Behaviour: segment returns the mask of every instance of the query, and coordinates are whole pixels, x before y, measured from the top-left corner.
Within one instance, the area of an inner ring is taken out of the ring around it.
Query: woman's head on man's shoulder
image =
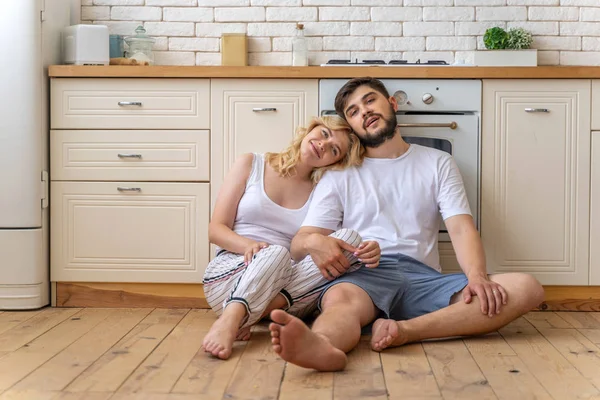
[[[267,153],[267,160],[272,167],[283,176],[292,176],[295,172],[295,168],[300,162],[313,168],[311,178],[316,184],[324,172],[331,169],[338,170],[353,166],[357,166],[361,164],[364,151],[359,139],[352,131],[351,126],[342,118],[335,115],[329,116],[313,117],[306,127],[299,127],[294,138],[288,148],[279,153]]]

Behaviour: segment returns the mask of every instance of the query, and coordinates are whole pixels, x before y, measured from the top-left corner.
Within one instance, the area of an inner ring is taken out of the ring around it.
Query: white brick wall
[[[219,65],[221,60],[220,49],[220,38],[223,33],[247,33],[250,65],[291,65],[293,36],[297,22],[304,23],[309,52],[309,64],[318,65],[330,59],[405,59],[409,61],[435,59],[471,62],[475,50],[484,48],[483,35],[488,27],[500,26],[506,29],[522,27],[531,31],[534,36],[533,48],[538,49],[538,64],[543,65],[600,65],[600,0],[84,0],[82,4],[82,23],[106,24],[113,34],[130,35],[140,23],[157,40],[154,47],[157,65]]]

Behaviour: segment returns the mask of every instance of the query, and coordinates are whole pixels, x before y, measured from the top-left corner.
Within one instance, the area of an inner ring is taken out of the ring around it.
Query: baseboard
[[[537,309],[547,311],[600,311],[600,286],[544,286],[545,292],[545,301]]]
[[[202,284],[174,284],[152,283],[122,283],[56,282],[56,307],[80,307],[101,308],[112,307],[135,308],[210,308],[204,295]]]
[[[56,282],[55,291],[56,297],[53,301],[57,307],[117,307],[140,308],[148,307],[155,308],[209,308],[201,284],[128,283]],[[539,306],[537,310],[552,311],[600,311],[600,286],[545,286],[545,301]]]

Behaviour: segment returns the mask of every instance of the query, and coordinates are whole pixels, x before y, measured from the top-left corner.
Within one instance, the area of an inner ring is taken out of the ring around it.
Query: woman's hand
[[[244,250],[244,261],[245,265],[249,265],[247,264],[252,260],[253,256],[259,252],[260,250],[265,248],[269,246],[269,244],[265,242],[255,242],[250,245]]]
[[[381,250],[378,242],[374,241],[366,241],[361,243],[358,247],[358,251],[353,254],[363,263],[364,263],[367,268],[374,268],[378,266],[381,254]]]

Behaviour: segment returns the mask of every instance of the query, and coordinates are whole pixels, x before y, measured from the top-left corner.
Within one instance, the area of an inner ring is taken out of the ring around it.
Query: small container
[[[223,33],[221,40],[221,64],[231,66],[247,66],[247,38],[245,33]]]
[[[119,58],[124,56],[123,36],[119,35],[114,35],[114,34],[109,36],[109,46],[110,58]]]
[[[292,66],[308,66],[308,55],[306,39],[304,33],[304,24],[298,23],[296,27],[296,36],[293,40],[292,45]]]
[[[124,40],[128,47],[126,54],[126,57],[130,59],[134,59],[141,63],[148,62],[149,66],[154,64],[154,56],[152,50],[155,40],[155,39],[146,35],[146,31],[143,26],[138,26],[135,31],[137,35],[125,37]]]

